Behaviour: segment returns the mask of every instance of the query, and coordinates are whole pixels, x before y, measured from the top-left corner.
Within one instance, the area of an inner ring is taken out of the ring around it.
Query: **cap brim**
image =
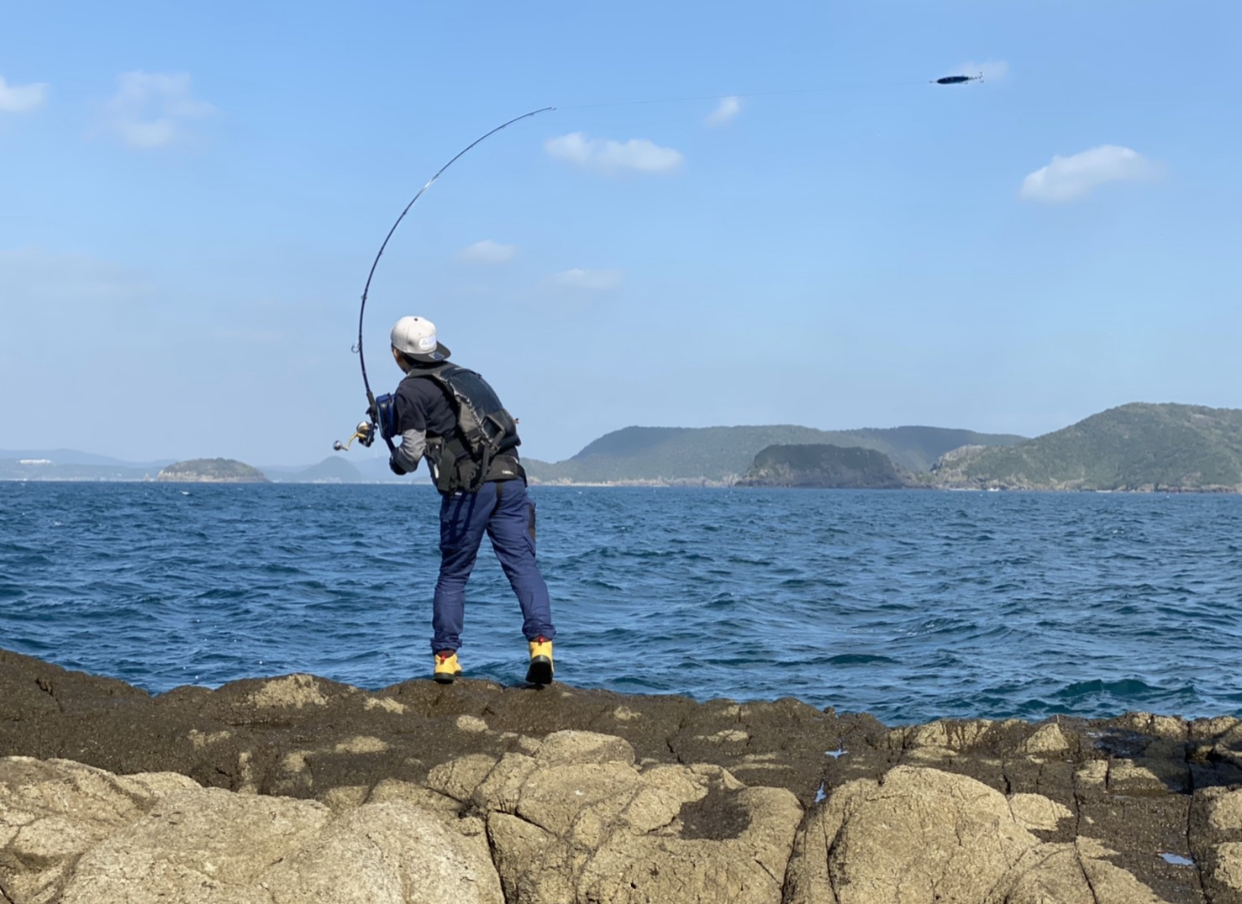
[[[437,343],[437,346],[434,352],[427,354],[408,354],[408,357],[416,361],[426,363],[436,363],[448,359],[451,354],[449,348],[441,343]]]

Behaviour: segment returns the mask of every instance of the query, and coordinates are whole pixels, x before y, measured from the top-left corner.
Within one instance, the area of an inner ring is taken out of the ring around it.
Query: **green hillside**
[[[356,483],[362,482],[364,478],[358,468],[351,462],[340,456],[330,456],[315,465],[298,471],[284,479],[290,482]]]
[[[1133,403],[1096,414],[1072,426],[1008,448],[967,449],[940,462],[923,481],[937,487],[992,487],[1025,489],[1132,490],[1136,491],[1175,490],[1242,491],[1242,410],[1220,409],[1186,405]]]
[[[737,480],[751,468],[756,454],[770,445],[828,445],[873,449],[887,455],[892,462],[912,471],[926,471],[944,452],[971,443],[1010,445],[1025,440],[1021,436],[981,434],[966,430],[930,427],[868,428],[850,431],[826,431],[790,425],[697,428],[628,427],[596,439],[571,459],[553,464],[527,458],[522,460],[532,480],[548,483],[560,482],[575,483],[649,482],[658,483],[700,482],[727,483]]]
[[[883,452],[898,466],[917,472],[928,471],[942,455],[954,449],[968,445],[999,446],[1006,447],[1027,441],[1028,437],[1006,434],[984,434],[969,430],[920,426],[903,426],[894,428],[867,428],[834,434],[851,441],[837,445],[854,445]]]

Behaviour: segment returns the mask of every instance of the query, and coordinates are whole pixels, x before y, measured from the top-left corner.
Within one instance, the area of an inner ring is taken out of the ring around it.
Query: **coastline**
[[[1149,486],[1121,489],[1101,489],[1078,487],[930,485],[924,484],[901,487],[834,487],[803,484],[775,485],[758,485],[737,481],[729,482],[700,479],[646,480],[595,482],[543,481],[531,478],[529,482],[530,487],[547,488],[616,488],[639,487],[674,489],[685,488],[812,491],[869,490],[961,493],[983,493],[987,492],[1116,495],[1242,495],[1242,487],[1214,486],[1191,488]]]
[[[1242,486],[1207,485],[1199,487],[1145,485],[1131,488],[1101,488],[1066,486],[1006,485],[971,485],[918,483],[900,487],[853,487],[821,486],[803,483],[775,484],[754,484],[741,479],[719,480],[703,478],[644,479],[576,482],[564,479],[544,480],[532,477],[527,480],[531,488],[609,488],[716,489],[816,491],[867,490],[972,493],[994,492],[1114,495],[1199,495],[1232,496],[1242,495]],[[281,478],[260,480],[229,478],[159,478],[148,475],[135,477],[67,476],[0,476],[0,483],[35,484],[71,483],[76,484],[197,484],[234,485],[253,484],[359,486],[431,486],[428,480],[346,480],[337,478],[290,480]]]
[[[535,901],[748,900],[798,904],[940,900],[965,901],[1225,902],[1242,896],[1242,720],[1133,713],[1106,720],[944,721],[891,728],[868,715],[822,711],[791,698],[752,703],[584,690],[560,684],[537,690],[467,679],[446,688],[420,678],[372,692],[306,675],[245,679],[214,689],[184,686],[154,697],[116,679],[94,677],[0,649],[0,809],[9,825],[40,787],[128,787],[126,816],[100,817],[111,829],[61,828],[59,837],[84,839],[72,853],[15,856],[16,834],[0,862],[0,887],[14,904],[45,900],[13,891],[48,879],[51,861],[64,894],[101,880],[91,864],[142,843],[151,871],[183,855],[160,850],[153,826],[168,795],[247,851],[255,848],[252,806],[302,807],[321,828],[372,818],[421,825],[446,846],[432,868],[471,872],[475,900]],[[55,818],[90,820],[85,798]],[[961,886],[948,897],[919,897],[920,881],[929,889]],[[37,881],[13,864],[39,864]],[[376,896],[346,900],[425,900]],[[604,875],[588,865],[613,863]],[[1003,885],[1008,897],[988,897]]]

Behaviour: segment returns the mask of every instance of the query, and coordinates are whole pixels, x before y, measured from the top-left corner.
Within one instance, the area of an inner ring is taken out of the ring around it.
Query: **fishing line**
[[[741,93],[653,98],[584,103],[571,105],[558,105],[555,109],[560,111],[624,106],[722,100],[735,99],[843,91],[855,91],[863,87],[883,88],[908,87],[919,84],[925,84],[926,81],[907,81],[876,84],[859,82],[851,84],[757,91]]]

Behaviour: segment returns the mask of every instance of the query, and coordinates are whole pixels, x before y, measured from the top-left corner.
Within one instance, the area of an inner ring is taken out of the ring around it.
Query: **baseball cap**
[[[447,347],[438,342],[435,325],[431,321],[415,316],[405,316],[398,320],[391,331],[391,346],[416,361],[432,363],[447,359],[451,353]]]

